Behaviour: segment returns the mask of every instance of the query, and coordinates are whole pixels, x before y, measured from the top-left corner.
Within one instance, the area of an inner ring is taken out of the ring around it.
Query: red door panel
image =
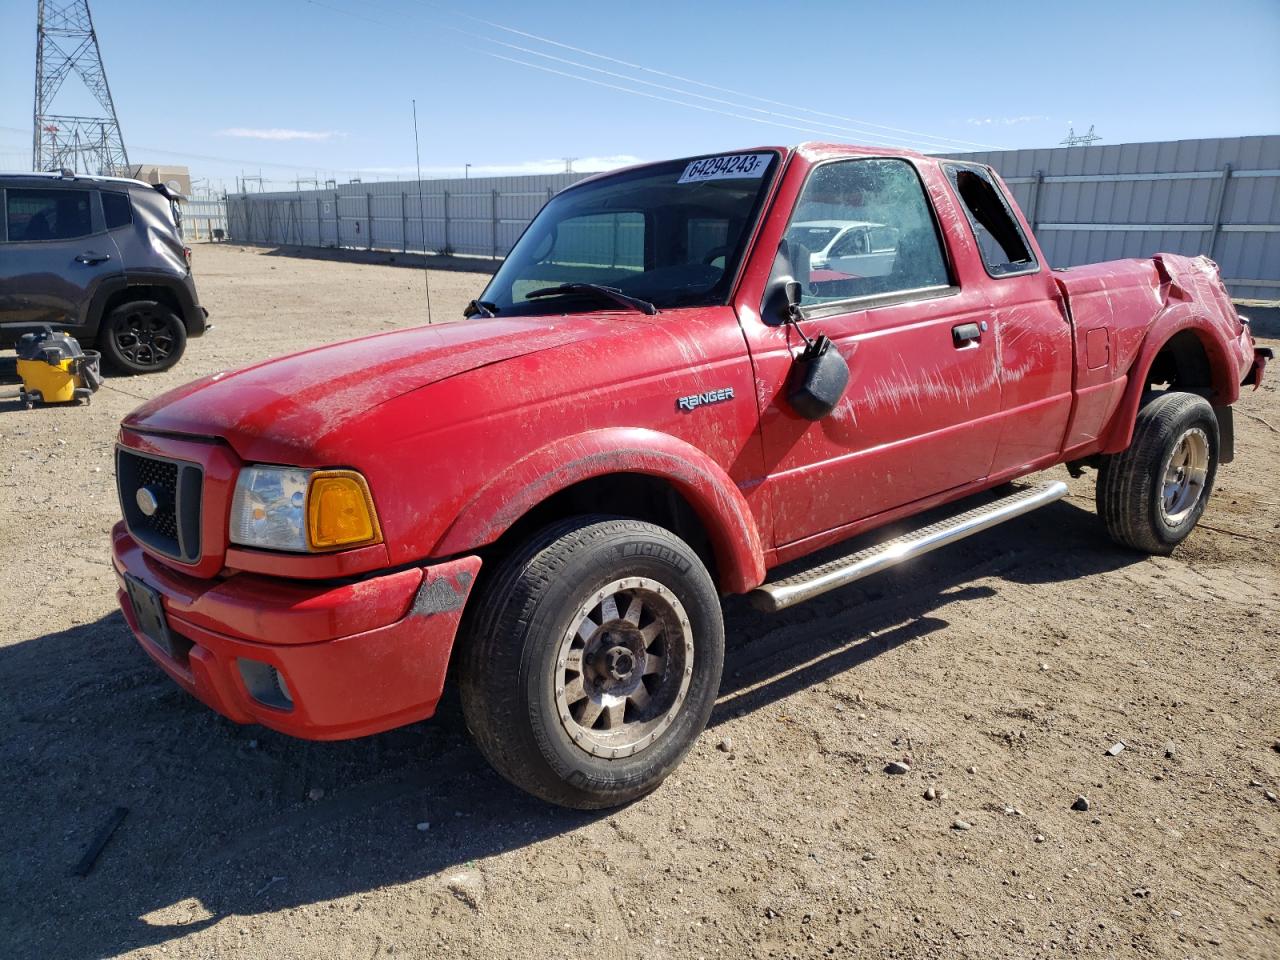
[[[786,403],[785,390],[794,352],[804,345],[788,327],[753,326],[748,332],[760,390],[766,475],[774,506],[775,544],[784,545],[986,476],[998,438],[1000,399],[994,334],[988,328],[974,344],[956,348],[951,328],[967,323],[988,324],[990,312],[981,294],[956,292],[946,296],[864,310],[804,323],[808,335],[828,334],[850,365],[850,385],[836,410],[818,423],[797,416]]]

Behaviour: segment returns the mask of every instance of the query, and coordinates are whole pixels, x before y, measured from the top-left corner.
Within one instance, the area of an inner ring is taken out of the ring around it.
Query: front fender
[[[609,428],[560,439],[529,454],[489,481],[464,507],[431,554],[443,557],[473,551],[496,540],[527,512],[556,493],[580,481],[610,474],[627,473],[643,474],[667,480],[688,500],[709,534],[719,569],[722,588],[729,592],[745,592],[764,582],[765,564],[759,533],[745,498],[723,469],[702,451],[670,435],[642,428]]]
[[[1102,453],[1117,453],[1127,448],[1131,440],[1148,375],[1159,352],[1177,334],[1190,329],[1204,348],[1210,366],[1213,395],[1210,401],[1216,406],[1230,405],[1238,400],[1241,377],[1239,345],[1228,340],[1221,328],[1222,321],[1215,322],[1204,315],[1203,307],[1194,302],[1184,302],[1170,305],[1159,313],[1149,327],[1128,369],[1126,386],[1120,402],[1114,413]]]

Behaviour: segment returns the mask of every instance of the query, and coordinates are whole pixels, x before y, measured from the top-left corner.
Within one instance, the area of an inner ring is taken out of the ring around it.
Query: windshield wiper
[[[525,295],[527,299],[561,295],[584,294],[591,294],[637,310],[647,315],[654,315],[658,313],[657,307],[651,302],[625,294],[616,288],[594,283],[565,283],[557,286],[542,288],[530,292]]]
[[[491,318],[496,316],[498,308],[496,304],[476,299],[472,299],[463,312],[464,318],[468,319],[473,316],[478,315],[484,318]]]

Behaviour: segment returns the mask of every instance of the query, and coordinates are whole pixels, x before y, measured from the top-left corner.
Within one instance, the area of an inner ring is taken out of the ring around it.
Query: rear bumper
[[[432,716],[441,695],[448,663],[461,615],[481,560],[474,556],[338,584],[296,581],[250,574],[210,580],[188,577],[149,557],[120,523],[112,531],[113,560],[122,612],[140,645],[174,681],[211,708],[238,723],[257,723],[302,739],[343,739],[373,734]],[[169,627],[173,649],[167,649],[144,634],[124,583],[126,573],[159,593]],[[259,700],[246,685],[246,674],[263,667],[273,668],[284,678],[292,703],[286,708]]]
[[[1253,362],[1241,385],[1252,385],[1255,390],[1260,386],[1267,363],[1274,357],[1273,349],[1266,347],[1255,347]]]

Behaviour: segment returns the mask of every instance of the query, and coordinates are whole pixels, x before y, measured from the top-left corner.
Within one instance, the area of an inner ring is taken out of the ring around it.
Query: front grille
[[[131,535],[141,543],[166,556],[188,563],[194,563],[200,559],[200,523],[203,474],[200,467],[190,463],[152,456],[121,447],[117,449],[117,482],[121,507]],[[150,511],[144,510],[144,502]]]

